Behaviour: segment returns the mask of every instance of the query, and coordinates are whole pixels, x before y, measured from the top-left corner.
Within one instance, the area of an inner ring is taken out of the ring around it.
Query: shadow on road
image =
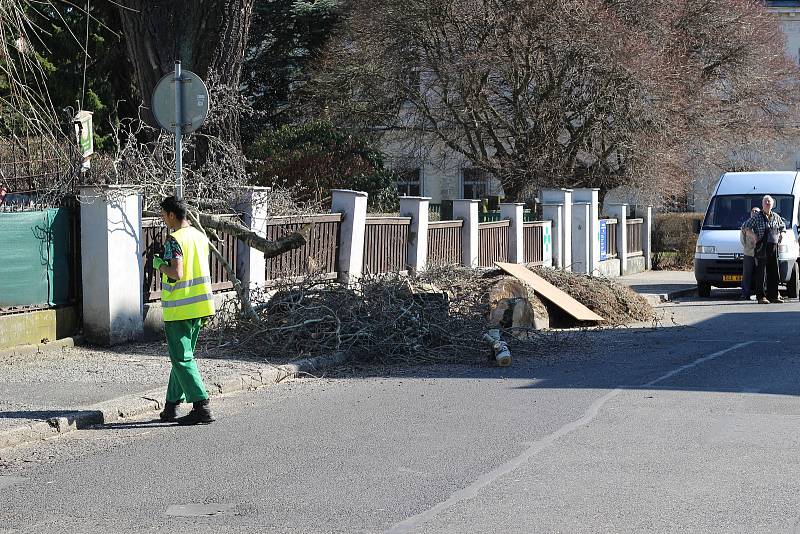
[[[684,391],[727,392],[754,392],[779,395],[800,395],[800,357],[795,353],[800,337],[796,330],[800,323],[800,311],[782,311],[781,305],[762,306],[740,302],[748,311],[727,312],[689,326],[664,326],[657,328],[623,328],[565,333],[554,338],[551,346],[538,355],[520,355],[516,352],[512,366],[500,369],[488,361],[478,365],[429,365],[421,367],[383,366],[366,365],[341,369],[325,375],[338,378],[380,377],[402,379],[426,378],[461,379],[496,379],[509,381],[509,389],[613,389],[619,387],[630,389],[672,389]],[[644,386],[671,371],[709,357],[652,386]],[[713,306],[736,309],[735,303],[719,302],[691,302],[691,306]]]
[[[508,381],[507,390],[542,389],[612,389],[616,388],[671,389],[686,391],[729,392],[757,391],[763,394],[800,395],[800,360],[794,348],[800,343],[800,334],[796,333],[800,315],[797,304],[761,306],[754,303],[688,299],[676,306],[724,307],[724,312],[709,319],[686,326],[666,324],[657,328],[640,327],[560,332],[542,336],[528,353],[519,349],[522,345],[512,344],[514,359],[512,367],[498,368],[491,361],[425,365],[354,363],[319,373],[326,378],[353,379],[372,377],[392,379],[492,379]],[[55,426],[54,419],[63,417],[80,428],[103,423],[102,412],[59,409],[47,410],[0,411],[0,419],[48,421]],[[726,353],[698,364],[652,386],[644,387],[668,371],[678,369],[720,351]],[[137,428],[165,426],[160,420],[105,424],[105,428]]]

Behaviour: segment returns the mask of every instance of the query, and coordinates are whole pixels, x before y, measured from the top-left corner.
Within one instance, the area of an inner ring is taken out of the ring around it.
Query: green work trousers
[[[201,318],[174,321],[165,321],[165,330],[172,367],[167,390],[166,399],[170,403],[189,402],[198,402],[208,398],[208,394],[205,388],[194,357],[194,352],[201,327]]]

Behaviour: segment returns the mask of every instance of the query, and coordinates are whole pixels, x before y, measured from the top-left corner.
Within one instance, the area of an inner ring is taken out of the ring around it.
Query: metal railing
[[[642,239],[642,228],[644,220],[642,219],[627,219],[627,253],[629,257],[634,256],[638,256],[643,254]]]
[[[439,267],[449,265],[460,264],[462,259],[461,237],[461,233],[463,226],[463,220],[452,220],[450,221],[433,221],[429,223],[428,234],[428,240],[427,263],[428,267]]]
[[[407,255],[409,227],[411,222],[411,217],[368,217],[366,221],[364,247],[363,270],[364,274],[376,274],[407,271]]]
[[[266,239],[273,241],[299,230],[306,224],[313,222],[314,228],[306,244],[301,247],[267,259],[265,263],[265,281],[271,281],[313,275],[325,279],[335,279],[338,274],[339,235],[342,213],[333,213],[295,217],[278,217],[269,219],[266,224]]]
[[[529,264],[544,265],[544,229],[549,223],[540,221],[538,222],[525,222],[523,225],[523,235],[524,257],[525,263]]]
[[[613,259],[618,257],[617,231],[618,221],[617,219],[606,219],[606,251],[605,249],[606,259]]]
[[[508,230],[511,222],[505,219],[504,221],[481,223],[479,225],[479,265],[482,267],[492,267],[495,261],[504,262],[508,262]]]

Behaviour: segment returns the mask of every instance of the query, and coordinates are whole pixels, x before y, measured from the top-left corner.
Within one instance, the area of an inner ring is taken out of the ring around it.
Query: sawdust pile
[[[551,269],[539,268],[532,268],[534,272],[578,301],[594,312],[604,317],[606,324],[615,325],[622,325],[634,322],[641,322],[652,321],[654,312],[647,300],[628,287],[609,278],[596,277]]]

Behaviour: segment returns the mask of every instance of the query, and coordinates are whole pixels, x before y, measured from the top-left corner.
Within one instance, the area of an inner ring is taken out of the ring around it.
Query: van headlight
[[[715,246],[709,246],[697,245],[696,248],[696,253],[705,254],[709,254],[717,252]]]
[[[787,254],[789,251],[789,246],[787,245],[779,245],[778,248],[778,253],[781,254]]]

